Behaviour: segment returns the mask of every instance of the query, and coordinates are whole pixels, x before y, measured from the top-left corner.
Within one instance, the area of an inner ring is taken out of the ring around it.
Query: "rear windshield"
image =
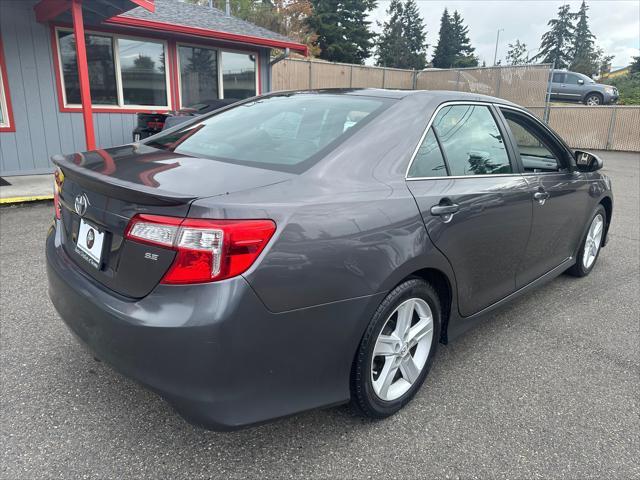
[[[305,170],[354,132],[370,121],[390,104],[390,99],[342,95],[298,93],[257,99],[214,115],[169,134],[157,136],[147,143],[153,147],[173,151],[179,154],[208,158],[227,162],[298,173]]]

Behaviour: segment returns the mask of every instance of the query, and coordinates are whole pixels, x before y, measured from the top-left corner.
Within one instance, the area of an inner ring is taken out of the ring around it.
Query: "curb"
[[[26,196],[12,197],[0,198],[0,204],[5,205],[22,203],[38,201],[47,200],[53,200],[53,195],[36,195],[34,196]]]

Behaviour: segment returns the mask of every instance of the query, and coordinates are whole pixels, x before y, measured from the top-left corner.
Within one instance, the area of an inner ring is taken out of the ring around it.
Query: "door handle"
[[[430,211],[432,215],[437,216],[441,216],[452,215],[460,210],[460,206],[457,204],[441,204],[432,206]]]
[[[534,199],[538,201],[540,205],[544,205],[545,201],[550,197],[549,193],[542,189],[534,193]]]

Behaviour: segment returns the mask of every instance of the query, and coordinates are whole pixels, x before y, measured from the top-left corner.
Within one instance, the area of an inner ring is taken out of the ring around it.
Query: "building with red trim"
[[[51,155],[113,146],[131,142],[137,113],[167,112],[215,99],[241,99],[271,91],[271,51],[289,49],[307,55],[306,47],[283,36],[226,14],[218,9],[194,5],[177,0],[1,0],[0,5],[0,176],[48,173],[52,168],[49,159]]]

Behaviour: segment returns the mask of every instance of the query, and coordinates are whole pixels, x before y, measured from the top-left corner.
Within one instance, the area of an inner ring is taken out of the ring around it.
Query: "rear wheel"
[[[420,279],[411,279],[399,285],[384,300],[374,315],[359,346],[352,371],[352,401],[360,412],[367,416],[375,418],[383,418],[395,413],[411,400],[423,382],[431,366],[435,353],[440,331],[441,309],[437,294],[429,284]]]
[[[603,206],[599,205],[591,218],[590,224],[577,255],[576,264],[568,270],[569,274],[579,277],[583,277],[589,274],[593,268],[599,255],[603,239],[606,226],[606,213]]]
[[[598,93],[589,93],[585,99],[585,104],[591,106],[596,106],[600,105],[604,103],[604,100],[602,95]]]

